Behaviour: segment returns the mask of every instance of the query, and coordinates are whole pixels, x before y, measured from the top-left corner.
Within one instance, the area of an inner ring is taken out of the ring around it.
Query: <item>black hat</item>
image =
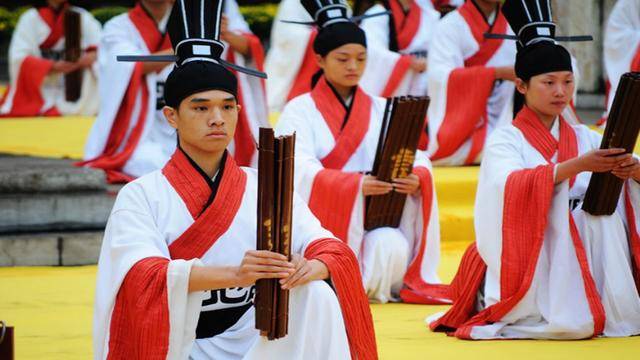
[[[556,25],[553,21],[553,17],[550,0],[506,0],[502,7],[502,11],[516,35],[516,37],[492,34],[486,37],[512,39],[517,41],[518,50],[515,65],[515,73],[518,78],[528,81],[531,77],[549,72],[562,71],[573,71],[571,56],[567,50],[556,41],[588,41],[593,39],[589,36],[563,37],[556,37]]]
[[[165,85],[165,101],[167,105],[176,108],[183,99],[195,93],[210,90],[223,90],[237,96],[237,79],[230,69],[251,75],[266,78],[266,74],[229,63],[220,58],[226,46],[220,40],[220,26],[224,0],[176,0],[169,18],[167,28],[175,55],[163,56],[159,55],[141,56],[118,56],[118,61],[176,62],[175,67],[169,75]]]
[[[282,22],[309,25],[316,25],[319,30],[313,44],[315,53],[324,56],[333,50],[344,45],[354,43],[367,47],[365,32],[355,23],[365,18],[389,14],[387,11],[374,14],[352,17],[349,16],[349,6],[342,0],[301,0],[301,4],[315,21],[309,22],[290,21],[284,20]]]

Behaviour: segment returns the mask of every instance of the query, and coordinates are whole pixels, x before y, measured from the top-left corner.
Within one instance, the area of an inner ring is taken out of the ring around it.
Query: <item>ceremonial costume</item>
[[[168,65],[158,73],[142,74],[142,63],[122,63],[116,61],[116,54],[146,55],[171,48],[169,39],[166,35],[166,23],[168,15],[158,25],[139,2],[131,11],[113,18],[105,26],[99,57],[101,73],[110,80],[100,84],[100,93],[103,100],[98,117],[92,128],[85,146],[84,165],[105,170],[111,182],[128,181],[163,167],[173,153],[177,139],[175,131],[168,124],[161,111],[164,104],[163,94],[166,78],[173,65]],[[242,166],[254,165],[256,160],[255,139],[259,126],[266,126],[267,117],[263,83],[261,79],[249,78],[239,73],[239,99],[242,106],[236,137],[230,147],[231,153]],[[224,9],[229,21],[229,30],[241,33],[248,37],[252,56],[250,60],[231,50],[226,50],[222,57],[231,63],[261,67],[263,56],[259,40],[251,34],[234,1],[225,1]]]
[[[223,155],[219,169],[213,179],[209,178],[185,152],[178,148],[164,168],[146,175],[128,184],[120,191],[108,223],[99,262],[94,323],[94,355],[95,359],[116,358],[139,359],[163,358],[170,359],[255,359],[284,357],[296,359],[344,359],[349,358],[376,359],[372,321],[364,293],[357,283],[359,276],[356,259],[348,247],[325,231],[303,201],[296,194],[293,207],[292,252],[322,261],[329,269],[331,286],[320,280],[294,288],[290,293],[289,334],[283,340],[271,341],[261,338],[255,327],[255,313],[252,304],[255,286],[188,292],[190,272],[194,266],[238,266],[247,251],[256,248],[257,172],[252,169],[239,167],[227,152]],[[177,0],[169,20],[169,31],[176,54],[177,65],[167,78],[165,97],[168,105],[173,107],[192,94],[215,89],[225,91],[237,98],[239,91],[235,76],[228,68],[249,74],[253,71],[226,62],[220,58],[224,46],[218,39],[222,1]],[[198,14],[214,13],[214,24]]]
[[[609,216],[593,216],[583,211],[581,205],[592,173],[585,172],[555,185],[556,165],[600,147],[601,136],[582,125],[570,125],[561,115],[555,120],[551,129],[545,127],[534,111],[525,106],[512,123],[495,130],[488,141],[481,167],[475,211],[476,242],[466,252],[451,287],[455,305],[444,315],[430,319],[430,328],[440,331],[453,331],[457,337],[466,339],[530,338],[541,339],[578,339],[596,336],[627,336],[640,334],[640,304],[638,271],[640,263],[639,205],[640,185],[633,180],[627,181],[616,212]],[[519,30],[520,46],[516,63],[516,75],[526,81],[533,76],[550,72],[571,70],[571,58],[568,51],[554,42],[555,25],[551,22],[551,10],[545,1],[506,1],[503,10],[514,30]]]
[[[99,101],[97,94],[97,73],[96,66],[83,70],[80,98],[76,101],[67,101],[65,94],[64,74],[50,72],[55,62],[63,59],[65,45],[64,30],[64,14],[69,9],[80,14],[81,46],[82,52],[96,51],[101,31],[101,25],[88,11],[65,3],[59,10],[49,7],[33,8],[26,11],[20,18],[13,33],[9,51],[9,68],[10,84],[1,103],[0,112],[1,116],[49,116],[72,115],[93,115],[97,112]]]
[[[381,228],[368,232],[364,230],[364,200],[361,184],[364,173],[371,171],[377,149],[385,104],[385,99],[371,96],[359,87],[355,88],[349,103],[345,103],[323,75],[310,93],[299,96],[287,104],[276,127],[276,132],[280,134],[297,133],[296,182],[298,191],[324,226],[340,239],[346,242],[357,255],[360,260],[365,288],[371,301],[384,302],[402,299],[409,302],[436,303],[447,301],[446,288],[440,285],[436,272],[439,256],[439,230],[437,206],[429,161],[422,151],[416,155],[414,171],[420,178],[421,189],[420,194],[408,196],[399,228]],[[313,47],[323,55],[349,41],[366,46],[363,38],[359,41],[361,30],[344,16],[329,19],[335,21],[325,26],[320,23],[320,30]],[[310,13],[325,13],[334,5],[326,2],[302,1]],[[341,37],[331,35],[339,31],[345,32]]]

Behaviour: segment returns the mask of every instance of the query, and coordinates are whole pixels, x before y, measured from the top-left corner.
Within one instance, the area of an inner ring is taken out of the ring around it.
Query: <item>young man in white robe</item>
[[[613,96],[618,86],[620,78],[624,73],[632,71],[640,71],[640,0],[618,0],[612,10],[605,29],[604,46],[604,61],[606,73],[610,84],[608,93],[607,112],[610,110],[613,102]]]
[[[548,34],[554,34],[555,26],[551,20],[550,11],[545,0],[507,0],[503,9],[515,31],[522,29],[516,63],[517,90],[525,96],[526,105],[511,124],[497,129],[490,137],[481,167],[475,213],[477,241],[466,252],[451,287],[455,305],[444,315],[431,320],[430,326],[437,331],[448,331],[463,339],[508,339],[521,338],[548,339],[581,339],[599,336],[630,336],[640,334],[640,168],[639,161],[623,149],[598,150],[602,140],[599,134],[581,125],[570,125],[561,114],[570,101],[574,91],[571,55]],[[616,212],[609,216],[593,216],[582,210],[581,206],[592,172],[609,172],[626,181]]]
[[[297,194],[294,201],[291,262],[279,254],[256,250],[257,171],[239,166],[228,153],[227,146],[232,139],[241,109],[237,102],[238,86],[235,75],[217,62],[224,46],[219,40],[219,22],[201,24],[198,15],[186,22],[177,5],[168,23],[174,44],[179,40],[178,65],[167,78],[164,113],[168,121],[180,134],[178,147],[167,165],[128,184],[120,191],[107,225],[99,262],[94,321],[94,359],[254,359],[275,358],[308,359],[377,359],[371,315],[363,289],[358,285],[359,275],[357,260],[350,249],[324,229]],[[276,341],[267,341],[255,328],[255,310],[252,303],[257,279],[278,278],[283,288],[290,289],[288,336]],[[186,14],[198,14],[197,8],[220,17],[221,2],[208,0],[185,0]],[[185,29],[196,37],[187,38]]]
[[[100,93],[103,100],[99,114],[93,126],[86,144],[83,165],[104,169],[110,182],[125,182],[163,167],[169,159],[174,150],[176,142],[176,133],[166,122],[162,113],[164,82],[173,65],[167,62],[149,63],[121,63],[116,61],[116,54],[144,55],[157,54],[171,55],[172,51],[166,31],[166,24],[172,2],[168,0],[140,0],[132,10],[114,18],[105,25],[100,54],[100,71],[110,81],[103,81],[100,86]],[[254,165],[257,158],[255,147],[258,127],[268,125],[263,80],[239,74],[239,101],[246,109],[239,118],[238,130],[230,147],[231,152],[241,166]],[[233,0],[225,1],[225,15],[221,29],[221,39],[228,44],[222,59],[243,66],[262,67],[263,53],[259,40],[252,34]]]
[[[440,241],[437,204],[431,170],[431,165],[424,152],[418,150],[412,174],[408,178],[395,179],[393,184],[379,181],[365,173],[371,171],[377,148],[385,105],[385,99],[371,96],[357,86],[367,62],[367,44],[364,32],[346,17],[346,4],[341,8],[328,1],[302,0],[305,6],[319,21],[320,30],[314,42],[317,60],[323,72],[311,92],[297,97],[287,104],[276,126],[277,134],[297,133],[296,184],[300,193],[324,227],[350,246],[360,260],[365,288],[372,302],[404,301],[419,303],[441,303],[447,301],[447,289],[440,284],[436,271],[439,259]],[[367,196],[381,195],[395,190],[408,196],[399,228],[382,227],[371,231],[364,231],[364,203]],[[330,18],[326,15],[331,10],[340,9],[343,15]]]
[[[0,116],[8,117],[29,116],[93,115],[97,112],[99,101],[97,89],[96,53],[101,31],[101,25],[88,11],[70,4],[65,0],[46,0],[46,6],[28,9],[20,18],[13,33],[8,53],[10,84],[0,103]],[[64,35],[64,14],[68,9],[80,14],[81,45],[82,55],[76,62],[64,61],[65,40]],[[66,101],[64,75],[76,71],[82,71],[82,78],[80,96],[77,101]]]
[[[364,15],[374,14],[389,11],[389,15],[363,19],[360,27],[365,31],[368,43],[369,59],[366,69],[360,84],[364,90],[371,94],[384,97],[402,96],[406,95],[423,96],[427,95],[427,61],[430,43],[441,15],[434,9],[431,0],[385,0],[367,9]]]
[[[460,8],[448,14],[437,24],[429,50],[428,65],[428,91],[431,101],[428,113],[429,145],[428,152],[435,165],[450,165],[477,164],[479,160],[487,136],[497,125],[502,114],[513,100],[514,88],[514,78],[513,63],[516,50],[513,42],[501,40],[484,38],[484,33],[501,34],[512,34],[509,26],[501,12],[499,0],[467,0]]]

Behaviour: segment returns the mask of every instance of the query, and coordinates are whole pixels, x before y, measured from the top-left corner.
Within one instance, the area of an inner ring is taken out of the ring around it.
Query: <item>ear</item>
[[[528,87],[526,83],[521,79],[520,78],[516,78],[515,83],[517,91],[523,95],[525,95],[527,91]]]
[[[168,106],[164,106],[162,110],[162,111],[170,126],[177,130],[178,126],[178,118],[179,116],[176,109],[173,108]]]
[[[236,104],[238,112],[240,112],[242,109],[242,105],[240,105],[238,102],[237,106]]]
[[[324,70],[325,61],[323,57],[317,54],[315,54],[316,61],[319,67]]]

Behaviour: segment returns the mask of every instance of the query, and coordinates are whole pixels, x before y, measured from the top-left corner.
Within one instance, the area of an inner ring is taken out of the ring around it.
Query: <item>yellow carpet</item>
[[[0,268],[0,319],[16,327],[16,359],[24,360],[37,359],[60,360],[89,359],[91,355],[91,320],[96,266],[55,268],[49,267],[19,268]],[[447,309],[442,306],[426,306],[398,304],[372,305],[376,328],[379,350],[382,359],[465,359],[490,357],[494,359],[584,359],[588,360],[617,359],[636,359],[640,348],[640,337],[620,339],[600,339],[584,341],[497,341],[475,342],[462,341],[428,331],[424,323],[425,316]],[[464,247],[457,244],[444,246],[440,273],[444,281],[449,281],[454,274]]]

